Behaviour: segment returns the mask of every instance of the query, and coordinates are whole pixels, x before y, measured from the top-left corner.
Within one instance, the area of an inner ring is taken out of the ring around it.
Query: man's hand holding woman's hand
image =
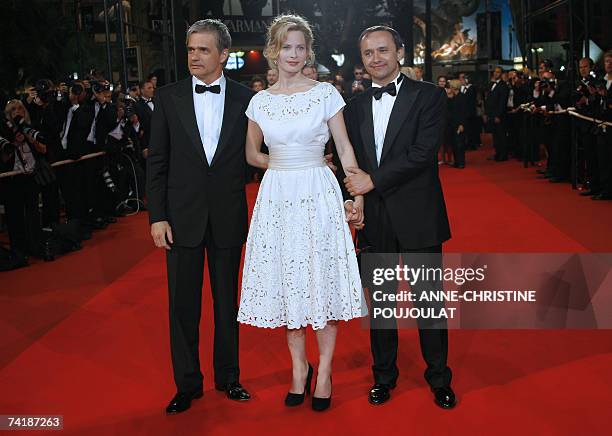
[[[351,225],[357,230],[361,230],[364,226],[364,197],[360,195],[355,197],[354,201],[349,201],[345,202],[345,214],[347,222]]]

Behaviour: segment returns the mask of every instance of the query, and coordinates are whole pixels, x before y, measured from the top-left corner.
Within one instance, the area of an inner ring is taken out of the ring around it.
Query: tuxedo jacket
[[[151,127],[151,138],[147,163],[147,185],[148,207],[150,223],[167,220],[172,228],[174,244],[180,246],[195,247],[203,241],[206,229],[210,225],[215,245],[221,248],[240,246],[245,240],[247,232],[247,204],[245,190],[246,161],[245,154],[245,145],[247,126],[245,111],[253,94],[251,90],[227,78],[222,127],[216,151],[210,165],[207,161],[197,124],[193,100],[192,77],[161,88],[157,92]]]
[[[467,88],[465,93],[462,94],[465,98],[466,117],[469,118],[477,116],[477,91],[475,85],[472,84]]]
[[[446,125],[447,96],[444,90],[430,83],[412,80],[404,76],[391,113],[385,137],[380,164],[376,160],[372,106],[372,93],[371,89],[351,100],[344,111],[348,132],[360,168],[370,175],[375,186],[374,190],[365,195],[365,237],[369,242],[380,241],[381,205],[385,209],[391,221],[394,233],[403,249],[418,249],[438,245],[450,238],[450,231],[446,208],[438,172],[438,162],[437,155]]]
[[[489,91],[485,103],[485,113],[491,120],[496,117],[503,118],[506,112],[509,92],[507,84],[502,80],[500,80],[492,91],[493,82],[489,83]]]
[[[93,106],[87,103],[82,103],[76,110],[73,115],[68,133],[66,154],[68,158],[77,159],[86,154],[92,153],[95,150],[91,150],[87,142],[87,139],[90,133],[95,114]]]
[[[118,124],[117,117],[117,107],[112,103],[107,103],[100,108],[96,121],[96,128],[95,132],[96,136],[96,148],[100,150],[110,151],[107,149],[108,135]]]
[[[142,98],[138,98],[138,99],[135,105],[135,111],[138,116],[140,123],[141,127],[144,131],[144,141],[148,144],[150,140],[151,132],[151,127],[153,112],[148,104]],[[157,103],[157,90],[156,92],[156,96],[154,100],[154,107]]]

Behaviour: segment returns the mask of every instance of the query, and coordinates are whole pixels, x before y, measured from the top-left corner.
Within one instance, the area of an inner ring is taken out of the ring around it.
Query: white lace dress
[[[353,241],[345,218],[341,190],[333,172],[325,165],[324,148],[330,137],[327,121],[344,107],[344,101],[334,86],[328,83],[320,83],[307,91],[290,95],[274,94],[262,90],[253,97],[245,114],[261,127],[270,155],[269,167],[262,179],[252,217],[246,246],[238,321],[250,325],[273,328],[283,326],[298,328],[311,325],[314,330],[324,328],[328,320],[347,320],[365,315],[366,311]]]

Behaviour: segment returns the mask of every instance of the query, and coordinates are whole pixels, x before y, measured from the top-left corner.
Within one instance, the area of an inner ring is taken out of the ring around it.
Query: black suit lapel
[[[366,95],[362,99],[360,106],[361,110],[360,119],[360,129],[364,150],[373,170],[378,167],[375,150],[374,129],[373,120],[371,88],[366,91]]]
[[[412,84],[411,80],[406,77],[404,77],[391,113],[385,136],[381,158],[381,165],[384,160],[395,140],[410,111],[416,100],[420,91]]]
[[[172,95],[175,103],[177,114],[190,138],[191,146],[192,145],[204,164],[208,167],[208,163],[205,155],[203,146],[198,128],[195,111],[192,88],[192,79],[190,78],[184,80],[180,90],[177,94]]]
[[[224,111],[220,135],[215,154],[211,162],[211,167],[218,161],[218,157],[223,151],[223,150],[227,145],[232,132],[241,114],[242,105],[237,100],[232,98],[234,91],[234,82],[229,79],[226,79],[226,86],[224,104]]]

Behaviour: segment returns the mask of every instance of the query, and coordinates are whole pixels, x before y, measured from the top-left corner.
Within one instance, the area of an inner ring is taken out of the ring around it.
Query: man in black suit
[[[87,140],[94,118],[94,113],[86,102],[87,94],[81,82],[75,82],[70,89],[69,98],[69,105],[66,112],[61,135],[61,143],[63,151],[63,157],[70,159],[77,159],[91,152],[87,144]],[[60,186],[66,205],[66,215],[69,220],[76,219],[83,221],[87,218],[89,201],[85,187],[89,178],[85,161],[59,167],[58,176]]]
[[[155,92],[155,87],[151,81],[145,81],[140,84],[140,96],[139,96],[135,106],[135,110],[140,122],[140,126],[144,131],[144,140],[146,144],[149,144],[151,131],[151,122],[153,113],[155,106],[154,96]]]
[[[466,149],[475,150],[480,146],[480,131],[481,127],[477,115],[477,94],[476,87],[470,83],[470,77],[465,73],[460,73],[458,77],[461,84],[461,94],[465,96],[464,100],[466,111],[466,123],[465,127]]]
[[[494,160],[499,161],[506,161],[508,158],[508,153],[505,135],[505,117],[507,106],[509,90],[505,82],[501,79],[503,72],[502,67],[496,67],[493,74],[488,95],[485,101],[485,108],[484,123],[489,125],[493,135],[493,144],[495,151]]]
[[[364,31],[359,39],[362,60],[373,81],[372,87],[350,101],[345,111],[348,132],[359,164],[359,169],[347,169],[346,188],[351,195],[365,194],[365,226],[358,235],[359,247],[373,253],[401,253],[404,264],[419,267],[424,260],[431,267],[441,266],[442,243],[451,237],[442,189],[438,175],[437,154],[445,127],[447,100],[445,90],[426,82],[413,81],[400,73],[399,60],[405,55],[400,35],[394,29],[384,26],[375,26]],[[450,386],[451,371],[447,364],[447,336],[446,321],[433,323],[422,317],[418,320],[421,349],[427,365],[425,377],[433,392],[438,406],[451,409],[455,403],[455,396]],[[374,385],[368,394],[370,403],[378,405],[387,401],[399,375],[397,364],[398,335],[396,319],[378,320],[371,317],[371,347],[374,363],[373,367]],[[441,288],[441,283],[420,281],[414,285],[420,290]],[[373,307],[386,307],[386,303],[372,299]],[[382,291],[386,293],[395,291],[386,285]],[[397,265],[399,255],[391,261]],[[378,290],[374,285],[369,291]]]
[[[238,335],[238,276],[242,246],[247,236],[247,204],[245,190],[245,145],[247,119],[244,113],[253,94],[251,90],[225,77],[222,72],[232,41],[227,27],[219,21],[207,19],[196,22],[188,29],[187,40],[188,64],[192,77],[159,89],[152,121],[152,130],[147,163],[147,187],[151,232],[156,246],[167,250],[171,351],[177,393],[166,409],[167,413],[178,413],[188,409],[193,399],[202,397],[203,381],[199,359],[199,327],[205,249],[208,257],[215,321],[214,346],[214,380],[216,389],[224,391],[231,400],[248,400],[251,395],[239,384]]]
[[[553,183],[570,182],[571,164],[571,118],[569,114],[565,113],[559,113],[552,116],[553,133],[549,151],[549,156],[552,177],[548,180]],[[546,109],[550,112],[561,112],[571,106],[572,90],[572,85],[567,81],[559,81],[555,76],[554,72],[546,72],[543,76],[549,83],[551,97],[550,104]]]

